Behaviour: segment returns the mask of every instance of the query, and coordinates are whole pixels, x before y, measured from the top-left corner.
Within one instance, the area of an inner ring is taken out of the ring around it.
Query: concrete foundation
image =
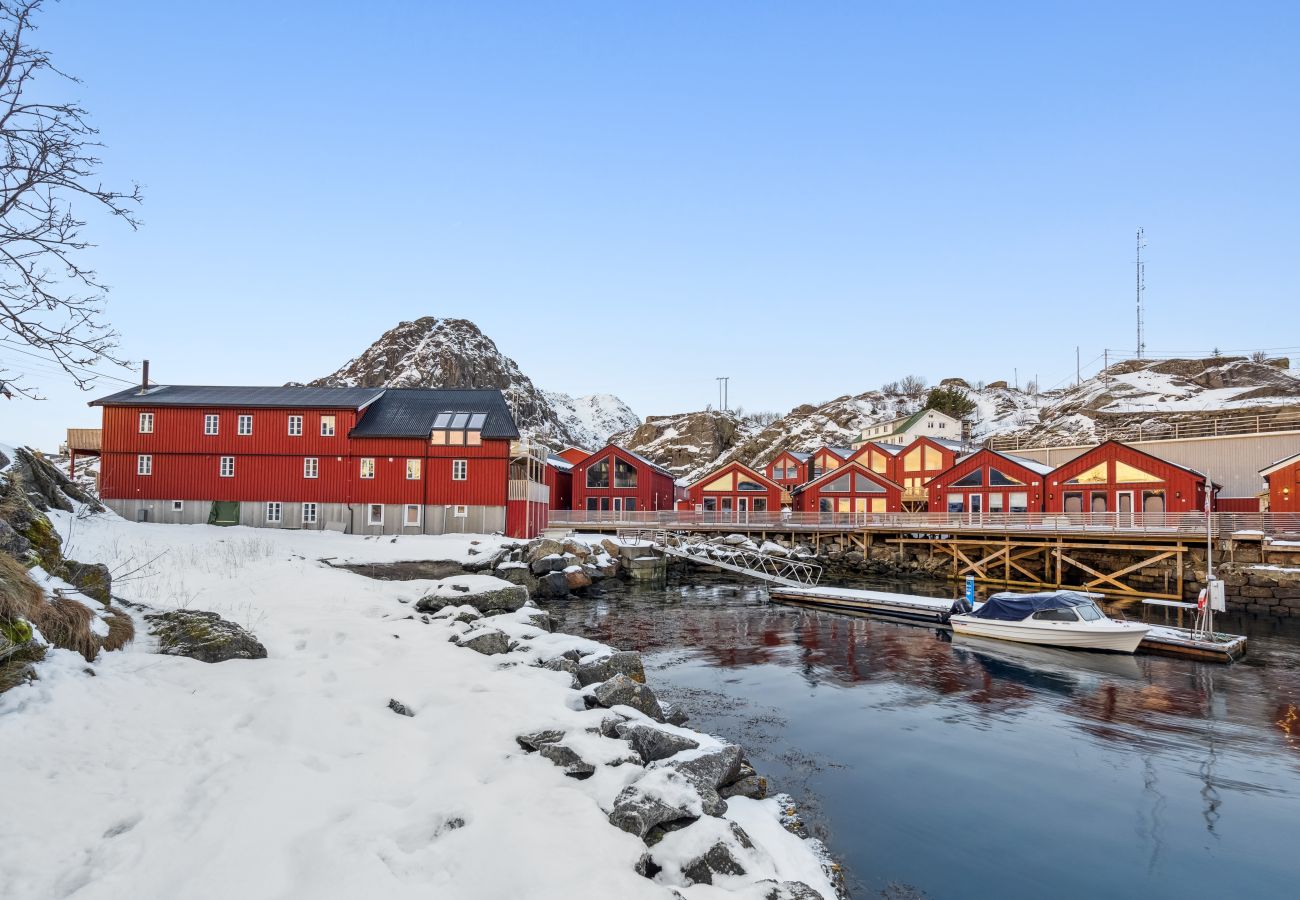
[[[420,508],[419,525],[406,525],[407,510],[404,504],[382,504],[382,521],[372,521],[370,504],[317,503],[315,522],[303,522],[303,502],[281,502],[279,522],[268,521],[268,507],[266,502],[240,502],[237,523],[243,526],[313,530],[331,530],[356,534],[385,534],[504,533],[506,521],[506,507],[480,506],[455,507],[444,505],[429,505]],[[103,504],[126,519],[167,524],[208,524],[213,514],[214,501],[128,500],[102,500]]]

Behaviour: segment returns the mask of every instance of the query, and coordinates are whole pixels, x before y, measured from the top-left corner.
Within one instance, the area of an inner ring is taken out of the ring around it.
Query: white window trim
[[[320,432],[321,436],[330,437],[335,436],[337,427],[337,422],[335,416],[326,416],[322,415],[320,425]]]
[[[456,459],[452,461],[452,481],[466,481],[468,477],[468,461],[465,459]],[[459,476],[457,473],[459,470]]]
[[[205,414],[204,423],[204,436],[211,436],[219,435],[219,428],[220,418],[218,414]]]
[[[277,501],[267,501],[264,509],[265,521],[269,524],[281,524],[283,517],[283,507],[281,502]],[[274,508],[274,518],[272,515],[272,508]]]
[[[180,500],[173,500],[171,509],[175,512],[180,512],[184,510],[184,501]]]
[[[302,436],[303,432],[303,416],[299,415],[292,415],[288,417],[287,432],[289,436]]]
[[[467,518],[468,514],[468,505],[455,505],[453,508],[453,517],[458,518]]]
[[[406,480],[419,480],[422,476],[422,460],[418,458],[406,459]],[[415,475],[412,474],[412,463],[414,463]]]
[[[253,433],[253,415],[239,415],[237,418],[237,436],[251,436]],[[245,423],[247,423],[247,431],[244,430]]]
[[[150,412],[141,412],[139,415],[139,433],[146,434],[154,432],[154,413]]]
[[[307,479],[314,479],[319,477],[319,457],[304,457],[303,464],[303,477]],[[309,464],[311,464],[310,469],[309,473]]]
[[[422,515],[423,509],[421,505],[417,504],[405,504],[403,511],[403,519],[402,521],[403,527],[420,527],[422,524]],[[413,508],[416,512],[415,519],[413,522],[409,520],[409,513]]]
[[[234,477],[235,471],[235,456],[220,456],[219,476],[226,478]],[[229,473],[227,471],[227,460],[229,463]]]
[[[383,504],[372,503],[367,505],[367,525],[372,526],[376,525],[380,526],[384,525],[385,509]],[[378,518],[375,517],[376,508],[379,512]]]
[[[316,502],[303,502],[302,507],[301,516],[303,524],[315,524],[318,519],[318,508]],[[309,509],[311,513],[311,518],[307,517]]]
[[[151,476],[152,472],[152,454],[137,454],[137,476]]]
[[[376,464],[375,458],[360,458],[359,477],[366,480],[371,480],[375,478]]]

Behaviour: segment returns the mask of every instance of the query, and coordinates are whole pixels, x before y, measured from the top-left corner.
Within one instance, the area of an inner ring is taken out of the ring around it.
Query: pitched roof
[[[1053,466],[1033,460],[1018,456],[989,449],[990,452],[1009,460],[1025,468],[1044,476],[1055,470]]]
[[[792,489],[790,493],[799,493],[811,488],[820,483],[846,473],[851,469],[859,469],[877,481],[896,488],[902,488],[897,483],[881,474],[873,471],[858,460],[853,460],[833,469],[829,469],[821,475]]]
[[[142,393],[137,386],[89,402],[90,406],[168,406],[270,408],[322,408],[361,409],[385,393],[383,388],[354,388],[291,386],[220,386],[195,385],[151,385]]]
[[[484,439],[518,440],[520,434],[501,391],[495,389],[473,390],[457,390],[402,388],[385,390],[371,406],[350,433],[351,437],[415,437],[428,438],[440,414],[467,414],[472,419],[479,414],[483,416],[481,434]]]
[[[641,455],[621,445],[611,444],[606,445],[588,456],[581,464],[592,460],[606,451],[612,449],[617,450],[663,474],[676,481],[676,476],[664,467]]]
[[[1279,470],[1295,462],[1300,461],[1300,453],[1296,453],[1272,463],[1259,471],[1259,474],[1266,477]]]
[[[785,490],[784,486],[768,477],[762,472],[746,464],[733,460],[711,471],[686,486],[693,487],[711,482],[728,469],[735,467],[742,469],[747,473],[754,476],[755,480],[762,482],[770,489]]]

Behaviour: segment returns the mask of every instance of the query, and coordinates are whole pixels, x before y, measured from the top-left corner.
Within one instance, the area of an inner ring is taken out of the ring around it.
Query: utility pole
[[[1080,347],[1076,345],[1076,386],[1081,385]]]
[[[1019,390],[1018,377],[1018,368],[1013,368],[1013,383],[1016,390]]]
[[[1145,245],[1143,228],[1139,227],[1136,234],[1136,330],[1136,352],[1138,360],[1143,359],[1145,350],[1142,296],[1145,289],[1144,278],[1144,266],[1141,256],[1141,251]]]
[[[728,407],[728,387],[729,377],[725,376],[720,376],[716,378],[719,384],[719,400],[720,410],[725,412]]]

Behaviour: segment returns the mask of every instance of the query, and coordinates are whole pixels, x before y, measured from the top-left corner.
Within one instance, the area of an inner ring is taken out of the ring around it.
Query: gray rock
[[[211,612],[192,610],[174,610],[169,612],[145,615],[149,633],[158,638],[158,651],[162,654],[187,657],[210,664],[234,659],[266,659],[267,651],[251,632]]]
[[[718,840],[703,854],[682,867],[683,874],[693,883],[712,884],[714,875],[728,875],[737,876],[746,874],[744,867],[737,859],[733,849],[733,844],[748,849],[753,849],[752,842],[742,828],[734,822],[729,822],[729,838]]]
[[[595,766],[585,761],[571,748],[561,743],[555,742],[542,743],[537,749],[540,755],[563,769],[566,775],[579,779],[586,779],[595,773]]]
[[[624,722],[615,727],[618,736],[628,741],[630,745],[638,754],[645,763],[666,759],[683,750],[697,749],[699,745],[697,741],[677,735],[640,723]]]
[[[738,796],[758,800],[766,799],[767,793],[767,781],[764,777],[757,775],[748,775],[740,778],[733,782],[718,789],[719,796],[725,799]]]
[[[742,749],[734,745],[724,745],[723,747],[703,753],[687,760],[668,760],[662,763],[663,767],[676,770],[699,787],[704,788],[716,789],[735,782],[738,777],[743,756]]]
[[[623,674],[618,674],[594,688],[593,695],[599,705],[608,708],[618,705],[626,705],[658,721],[663,721],[663,714],[656,697],[648,687],[635,681]]]
[[[409,717],[414,717],[415,713],[407,706],[403,703],[395,699],[390,699],[388,705],[388,709],[399,715]]]
[[[470,600],[477,609],[487,612],[515,611],[523,607],[529,599],[528,589],[522,586],[513,584],[463,597],[459,596],[441,596],[430,594],[418,600],[415,607],[418,612],[435,612],[445,607],[462,605],[466,599]]]
[[[688,717],[684,710],[679,707],[673,706],[664,706],[665,718],[665,722],[680,727],[685,725],[688,721]]]
[[[495,629],[486,629],[468,638],[460,640],[460,645],[485,655],[496,655],[508,653],[511,648],[511,643],[507,635]]]
[[[633,651],[620,651],[606,657],[579,666],[578,675],[583,686],[608,680],[616,674],[622,674],[643,685],[646,681],[644,667],[640,654]]]
[[[633,783],[623,789],[617,797],[608,820],[618,828],[644,839],[653,828],[669,823],[696,819],[697,815],[682,806],[667,803],[658,797],[646,793],[638,783]],[[668,778],[679,781],[684,786],[690,785],[676,773],[671,773]]]
[[[617,739],[622,737],[618,729],[626,720],[622,717],[615,714],[602,718],[599,728],[599,733],[608,738]]]
[[[805,883],[798,881],[777,882],[770,880],[765,880],[759,885],[772,885],[763,896],[764,900],[825,900],[822,894]]]
[[[591,586],[592,582],[591,577],[586,572],[579,568],[571,568],[563,573],[566,579],[566,584],[571,591],[576,590],[582,590]]]
[[[570,593],[566,576],[561,572],[551,572],[538,578],[538,598],[545,599],[562,599],[568,597]]]
[[[575,677],[575,683],[577,683],[577,677],[578,665],[570,659],[563,657],[557,657],[546,661],[542,664],[544,668],[554,671],[560,671],[568,673]]]
[[[561,740],[564,736],[564,732],[555,728],[516,736],[516,741],[522,748],[530,752],[539,750],[541,746]]]
[[[490,553],[483,553],[475,554],[471,547],[471,554],[474,558],[463,564],[464,571],[472,573],[479,573],[491,570],[505,560],[507,552],[504,548],[500,548]]]
[[[547,632],[554,632],[554,623],[549,613],[541,610],[536,610],[525,614],[526,622]]]
[[[548,556],[555,555],[562,555],[564,552],[564,546],[559,542],[552,539],[542,538],[529,545],[527,552],[526,558],[530,563],[535,560]]]
[[[468,609],[457,613],[454,618],[454,622],[471,623],[484,617],[476,610]]]

